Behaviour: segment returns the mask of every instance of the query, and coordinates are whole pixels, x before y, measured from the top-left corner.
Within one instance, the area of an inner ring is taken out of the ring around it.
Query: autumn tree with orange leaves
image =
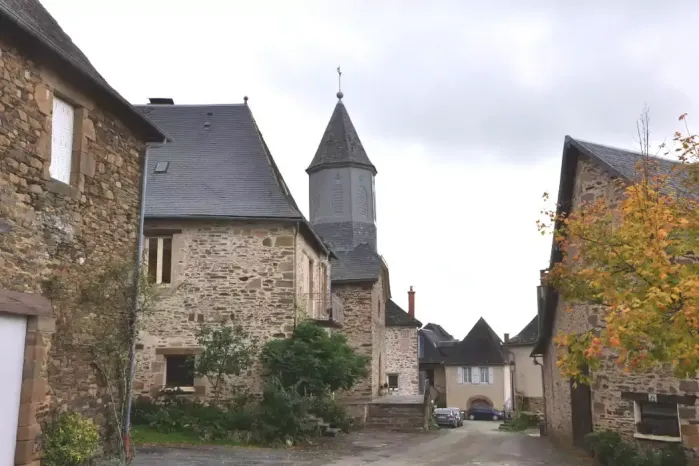
[[[561,212],[559,208],[542,211],[546,218],[537,222],[541,234],[553,232],[555,243],[562,253],[562,261],[552,264],[545,278],[546,284],[554,287],[572,312],[576,304],[597,305],[599,325],[584,333],[556,335],[554,342],[561,348],[558,365],[564,375],[589,384],[589,378],[582,370],[585,366],[594,371],[609,354],[614,354],[619,367],[627,371],[639,371],[670,365],[678,377],[695,377],[699,368],[699,181],[699,142],[686,126],[686,115],[680,116],[687,132],[675,133],[672,144],[660,146],[666,156],[674,156],[678,163],[670,172],[663,170],[657,159],[649,155],[648,115],[638,121],[642,148],[635,180],[623,182],[621,200],[602,198],[576,206],[572,213]]]

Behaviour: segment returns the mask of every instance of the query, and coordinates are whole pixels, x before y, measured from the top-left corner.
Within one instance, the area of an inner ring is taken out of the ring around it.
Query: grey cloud
[[[678,115],[692,107],[692,96],[663,79],[663,74],[670,65],[687,67],[678,51],[674,60],[675,29],[681,31],[683,23],[691,23],[693,18],[675,16],[679,3],[663,11],[654,11],[653,2],[620,2],[614,7],[592,7],[585,12],[579,7],[539,8],[522,13],[529,19],[534,14],[550,21],[552,44],[542,48],[543,61],[552,64],[551,72],[544,78],[551,84],[538,90],[519,86],[510,64],[514,58],[517,37],[511,38],[512,54],[484,56],[480,49],[489,49],[489,44],[469,42],[468,32],[454,27],[460,12],[472,24],[498,20],[498,10],[468,12],[458,3],[439,4],[443,7],[435,11],[405,8],[398,19],[380,17],[356,32],[359,37],[375,45],[379,63],[344,62],[346,103],[354,119],[362,121],[360,131],[382,139],[397,139],[425,144],[434,155],[455,156],[461,148],[482,149],[510,160],[525,162],[541,157],[542,148],[560,144],[565,134],[614,144],[628,134],[627,146],[632,147],[636,120],[645,104],[649,106],[655,133],[671,135]],[[284,71],[271,67],[268,74],[276,75],[275,84],[285,91],[298,96],[315,112],[329,112],[332,96],[319,93],[318,88],[332,89],[334,67],[339,58],[320,46],[317,51],[307,53],[304,60],[286,63]],[[668,31],[662,35],[665,64],[650,56],[644,61],[632,60],[622,47],[623,41],[632,44],[654,30]],[[346,13],[345,21],[354,29],[359,8]],[[689,69],[685,89],[693,88],[693,70]],[[377,26],[381,19],[386,19],[389,25]],[[514,19],[516,10],[511,9],[506,13]]]

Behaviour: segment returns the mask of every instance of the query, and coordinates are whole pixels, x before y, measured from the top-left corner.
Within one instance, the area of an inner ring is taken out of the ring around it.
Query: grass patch
[[[163,433],[147,426],[133,425],[131,431],[132,440],[134,444],[147,445],[213,445],[234,446],[242,444],[241,439],[235,438],[215,439],[209,440],[203,439],[191,432],[177,432]]]

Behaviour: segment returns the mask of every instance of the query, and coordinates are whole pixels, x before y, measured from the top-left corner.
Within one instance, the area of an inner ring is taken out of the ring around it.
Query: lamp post
[[[514,358],[511,358],[509,363],[510,377],[510,386],[512,402],[512,408],[513,414],[517,409],[516,403],[515,380],[515,370],[516,366],[515,363]]]

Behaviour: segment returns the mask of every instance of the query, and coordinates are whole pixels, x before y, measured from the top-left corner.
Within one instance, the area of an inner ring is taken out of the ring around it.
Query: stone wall
[[[320,253],[302,234],[297,234],[296,239],[296,276],[295,274],[297,300],[299,311],[315,319],[324,319],[328,318],[326,311],[330,304],[330,265],[327,257],[324,253]]]
[[[696,381],[681,381],[672,376],[671,372],[657,370],[651,373],[625,373],[616,366],[614,354],[608,353],[602,367],[593,374],[593,383],[591,387],[592,403],[592,418],[595,431],[608,429],[618,431],[629,440],[635,434],[634,402],[620,397],[622,392],[652,393],[678,395],[699,395],[699,387]],[[558,348],[550,340],[544,358],[544,395],[547,419],[547,430],[555,440],[568,443],[572,442],[571,393],[569,380],[562,377],[556,365]],[[591,201],[603,195],[613,201],[621,200],[622,192],[610,175],[599,166],[582,157],[577,166],[573,195],[573,211],[583,201]],[[594,305],[574,304],[570,313],[565,310],[570,306],[560,298],[554,321],[554,336],[560,333],[587,331],[600,323],[600,308]],[[699,433],[694,425],[689,421],[698,419],[695,406],[680,406],[679,410],[685,446],[699,448]]]
[[[192,221],[176,223],[148,220],[145,232],[169,232],[173,236],[172,284],[160,286],[159,295],[153,310],[144,320],[138,347],[138,365],[134,390],[144,395],[155,394],[161,390],[165,382],[165,358],[167,354],[193,354],[199,350],[195,333],[202,324],[228,323],[242,326],[251,337],[256,339],[260,347],[271,338],[284,338],[291,335],[296,324],[306,316],[304,311],[296,312],[295,299],[300,290],[295,274],[301,267],[301,261],[310,254],[316,263],[328,262],[310,247],[292,224],[238,221]],[[248,391],[258,394],[262,389],[261,366],[258,362],[243,375],[230,383],[235,392]],[[198,394],[203,395],[209,390],[205,380],[196,380],[195,384]]]
[[[96,378],[84,351],[70,350],[75,317],[81,310],[74,300],[76,290],[86,284],[100,270],[119,261],[136,262],[139,215],[142,143],[118,120],[102,109],[98,102],[60,79],[55,73],[26,58],[13,41],[0,32],[0,217],[12,226],[11,232],[0,234],[0,288],[33,293],[45,292],[44,282],[61,270],[68,286],[66,299],[54,302],[56,326],[46,364],[41,366],[48,378],[45,402],[36,405],[36,416],[39,421],[44,420],[49,408],[73,408],[100,421],[106,399],[100,396]],[[65,184],[51,179],[49,172],[51,148],[51,112],[54,92],[73,104],[76,112],[71,184]]]
[[[422,403],[418,404],[398,403],[394,404],[388,403],[371,403],[367,405],[366,426],[368,427],[385,429],[399,431],[408,431],[421,430],[424,425],[424,407]]]
[[[359,353],[373,358],[374,352],[374,336],[373,325],[376,308],[372,306],[373,284],[332,284],[332,291],[341,299],[344,306],[345,318],[344,326],[341,331],[347,336],[349,345]],[[341,399],[362,400],[371,400],[378,391],[378,383],[375,378],[377,364],[373,360],[370,364],[368,376],[359,381],[351,390],[337,394]],[[377,387],[374,391],[373,385]]]
[[[419,391],[418,379],[419,379],[417,348],[417,338],[418,340],[417,328],[405,327],[386,327],[385,332],[385,342],[387,359],[386,364],[386,371],[387,375],[394,374],[398,374],[398,389],[390,393],[398,395],[417,395]]]
[[[371,309],[367,310],[372,319],[371,323],[372,343],[372,394],[373,398],[378,397],[380,387],[387,382],[386,364],[387,360],[385,334],[385,329],[386,289],[386,284],[382,277],[372,286],[371,299]]]

